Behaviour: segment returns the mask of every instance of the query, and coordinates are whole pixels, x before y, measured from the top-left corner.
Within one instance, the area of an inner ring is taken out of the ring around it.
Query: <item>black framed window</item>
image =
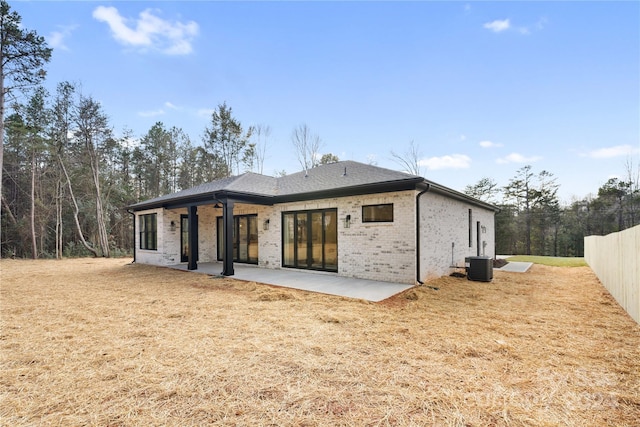
[[[366,205],[362,207],[362,222],[394,222],[393,204],[379,204],[377,205]]]
[[[151,214],[139,215],[139,229],[140,245],[140,249],[153,250],[157,250],[157,213]]]

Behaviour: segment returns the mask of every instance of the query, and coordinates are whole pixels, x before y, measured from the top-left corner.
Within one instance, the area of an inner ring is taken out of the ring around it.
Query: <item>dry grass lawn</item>
[[[449,277],[428,283],[440,290],[422,287],[377,304],[128,263],[129,259],[72,259],[61,261],[1,260],[0,423],[5,426],[200,426],[204,425],[247,426],[426,426],[637,426],[640,421],[640,328],[611,298],[588,267],[565,268],[534,265],[527,274],[496,272],[490,284]]]

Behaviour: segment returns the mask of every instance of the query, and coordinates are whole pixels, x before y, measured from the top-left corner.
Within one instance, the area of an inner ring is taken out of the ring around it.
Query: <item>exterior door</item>
[[[289,267],[330,271],[337,271],[337,209],[333,209],[293,212],[283,212],[283,266]]]
[[[181,255],[180,262],[188,262],[188,219],[187,215],[181,215],[180,219],[181,229]]]
[[[258,264],[258,234],[257,215],[240,215],[234,217],[233,244],[233,258],[234,262],[240,262],[254,264]],[[222,261],[223,235],[223,217],[218,217],[217,221],[218,251],[218,259]]]

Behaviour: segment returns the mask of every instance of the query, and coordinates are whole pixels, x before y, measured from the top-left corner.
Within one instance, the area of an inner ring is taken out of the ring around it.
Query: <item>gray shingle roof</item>
[[[292,200],[310,199],[316,196],[321,197],[342,196],[414,188],[418,185],[425,183],[440,192],[459,199],[461,198],[484,205],[491,206],[467,196],[414,175],[353,161],[340,161],[278,178],[249,172],[241,175],[225,178],[199,185],[195,187],[134,204],[128,207],[134,210],[146,209],[167,206],[185,205],[198,202],[213,203],[216,197],[228,196],[259,200],[264,203],[276,203]]]
[[[278,178],[278,195],[287,195],[307,193],[374,184],[388,183],[396,181],[413,181],[421,178],[416,176],[375,166],[352,161],[342,161],[320,166],[304,171]]]

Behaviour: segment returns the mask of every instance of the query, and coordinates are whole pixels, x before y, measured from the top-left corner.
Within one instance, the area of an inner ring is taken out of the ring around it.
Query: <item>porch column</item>
[[[223,270],[221,274],[224,276],[230,276],[234,275],[233,256],[233,233],[234,223],[233,214],[234,202],[227,199],[222,201],[223,205]]]
[[[197,206],[188,206],[188,263],[187,270],[197,270],[198,239],[198,229]]]

